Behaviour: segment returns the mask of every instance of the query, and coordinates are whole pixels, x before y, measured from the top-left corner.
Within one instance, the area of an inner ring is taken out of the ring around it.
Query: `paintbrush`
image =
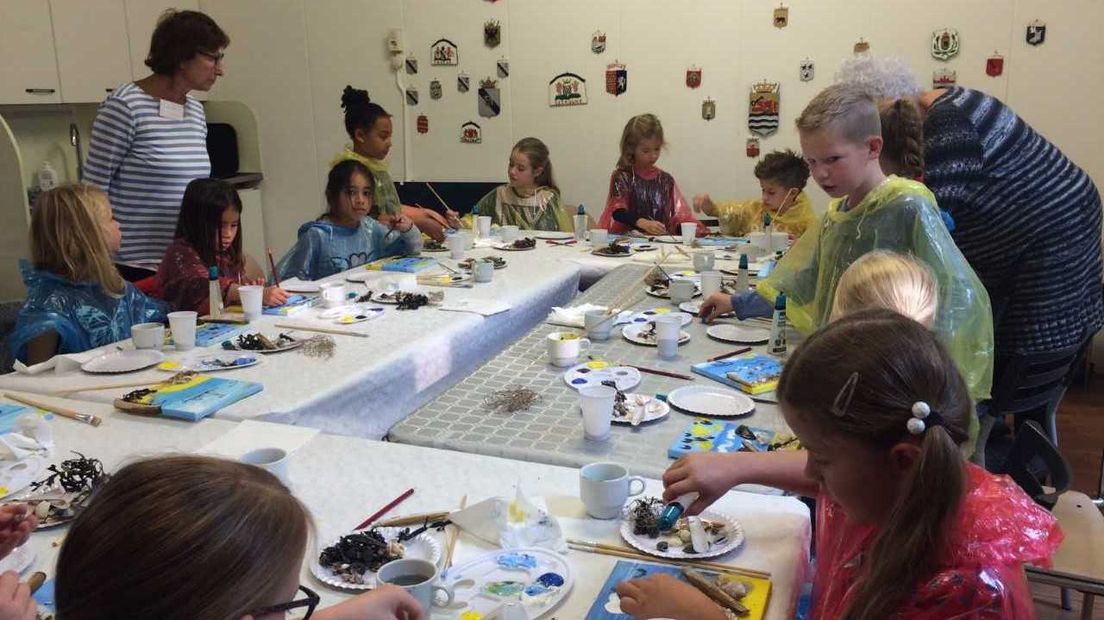
[[[378,511],[369,517],[353,530],[361,530],[369,526],[381,517],[389,512],[414,493],[414,488],[410,488],[401,494]]]
[[[271,248],[266,248],[269,263],[274,284],[278,287],[280,286],[280,283],[275,263],[273,258],[273,254]]]
[[[752,347],[744,347],[728,353],[727,353],[707,358],[707,362],[712,362],[722,360],[749,352],[752,350]]]

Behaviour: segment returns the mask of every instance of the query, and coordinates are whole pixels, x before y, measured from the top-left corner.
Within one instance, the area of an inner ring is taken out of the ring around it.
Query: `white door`
[[[131,70],[130,51],[123,0],[50,0],[51,11],[63,102],[100,102],[115,88],[133,79]]]
[[[61,99],[57,62],[53,45],[53,36],[49,4],[41,0],[0,0],[0,104],[60,103]]]

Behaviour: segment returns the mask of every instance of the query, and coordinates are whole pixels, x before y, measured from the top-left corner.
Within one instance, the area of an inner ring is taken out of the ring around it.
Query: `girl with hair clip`
[[[547,146],[538,138],[528,137],[519,141],[512,149],[507,171],[509,182],[486,194],[478,203],[479,214],[492,216],[492,224],[505,225],[515,225],[524,230],[570,231],[574,228],[571,218],[565,211],[561,202],[559,190],[553,179],[552,165]]]
[[[1046,564],[1063,537],[1054,518],[1008,478],[995,476],[964,460],[957,447],[964,439],[972,409],[966,386],[944,348],[929,330],[912,320],[883,308],[853,313],[812,334],[788,359],[777,390],[782,413],[805,450],[755,453],[699,453],[678,459],[664,474],[665,501],[696,491],[701,496],[687,510],[696,515],[737,484],[758,483],[817,498],[817,562],[810,618],[858,620],[928,620],[970,617],[1033,618],[1033,607],[1022,564]],[[636,618],[669,617],[677,620],[725,618],[719,607],[690,586],[671,579],[652,579],[620,583],[621,606]]]
[[[388,227],[393,217],[402,214],[411,219],[419,230],[437,241],[443,241],[445,228],[461,228],[457,212],[446,210],[445,218],[432,210],[417,206],[402,205],[385,160],[391,148],[393,128],[391,117],[380,105],[371,101],[367,91],[346,85],[341,98],[345,127],[351,142],[331,163],[331,167],[345,160],[355,160],[366,166],[372,173],[376,182],[374,206],[371,215]]]
[[[317,610],[320,595],[298,583],[312,525],[308,511],[275,476],[258,467],[210,457],[174,456],[141,461],[124,466],[99,490],[71,526],[58,556],[55,600],[58,618],[69,620],[109,620],[147,618],[162,620],[277,620],[292,612],[304,620],[425,620],[418,602],[401,588],[386,584],[334,606]]]
[[[635,230],[648,235],[681,235],[681,223],[697,223],[696,236],[705,236],[709,232],[695,217],[672,176],[655,165],[665,144],[663,129],[659,120],[654,114],[643,114],[631,118],[624,128],[620,143],[620,157],[615,170],[611,176],[606,208],[601,216],[599,226],[617,234],[623,234]]]
[[[148,298],[123,279],[111,259],[121,245],[120,225],[113,219],[111,206],[105,193],[91,185],[73,184],[47,191],[40,196],[31,214],[30,240],[31,262],[20,261],[27,296],[8,341],[11,352],[21,362],[30,365],[48,360],[56,354],[81,352],[129,338],[131,326],[138,323],[166,321],[165,308],[161,302]]]
[[[193,310],[205,315],[209,308],[209,270],[212,266],[217,268],[223,300],[228,304],[240,303],[239,287],[245,284],[265,284],[264,270],[250,257],[243,253],[240,227],[242,203],[235,189],[224,181],[213,179],[198,179],[190,182],[185,191],[174,240],[161,262],[158,273],[158,282],[165,297],[176,310]],[[288,294],[276,285],[264,289],[263,302],[265,306],[279,306],[287,300]]]
[[[293,277],[308,280],[317,280],[385,257],[419,253],[422,246],[420,233],[409,218],[401,214],[395,216],[387,227],[368,216],[374,203],[374,179],[367,166],[355,160],[342,160],[330,170],[325,191],[328,209],[319,219],[302,225],[298,232],[298,241],[279,262],[277,269],[281,280]]]

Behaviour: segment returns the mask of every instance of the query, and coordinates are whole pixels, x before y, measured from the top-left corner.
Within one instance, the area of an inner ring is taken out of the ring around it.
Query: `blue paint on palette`
[[[580,385],[588,383],[588,380],[584,378],[580,377],[572,380],[571,383],[574,385]]]
[[[497,562],[500,567],[508,569],[529,569],[536,568],[537,564],[537,560],[535,556],[528,554],[527,553],[504,553],[497,557]]]
[[[550,572],[541,575],[536,581],[536,583],[547,587],[560,587],[565,583],[564,578],[560,575],[554,572]]]
[[[547,594],[552,590],[550,588],[540,583],[533,583],[525,589],[524,594],[529,597],[536,597]]]

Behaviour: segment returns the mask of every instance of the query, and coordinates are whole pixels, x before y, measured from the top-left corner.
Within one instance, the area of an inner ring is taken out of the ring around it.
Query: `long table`
[[[620,544],[616,522],[587,519],[578,495],[578,470],[566,468],[317,433],[291,454],[288,470],[291,490],[309,508],[317,525],[317,540],[311,543],[300,580],[320,592],[325,606],[346,598],[348,594],[328,589],[310,574],[307,563],[316,551],[318,541],[326,541],[355,527],[364,517],[412,486],[416,492],[389,516],[454,509],[466,494],[470,504],[492,496],[513,497],[517,483],[528,496],[542,498],[561,525],[566,537]],[[807,508],[794,498],[765,496],[732,491],[714,506],[738,519],[747,537],[741,548],[718,560],[772,573],[773,591],[766,618],[792,618],[795,601],[804,577],[810,533],[810,518]],[[102,460],[108,472],[139,456],[198,451],[214,440],[224,441],[238,423],[210,418],[194,424],[171,420],[133,417],[114,411],[106,404],[58,401],[104,417],[103,425],[96,428],[58,418],[51,422],[56,443],[55,460],[62,460],[72,449]],[[607,595],[599,591],[617,558],[571,550],[566,556],[574,571],[575,587],[564,603],[546,617],[583,618],[596,597]],[[37,553],[31,570],[44,570],[51,578],[65,528],[35,532],[29,543]],[[303,432],[307,429],[270,425],[271,431],[237,435],[239,450],[268,446],[266,435]],[[459,564],[491,550],[490,546],[464,534],[455,549],[454,564]],[[646,493],[659,494],[661,487],[659,481],[648,480]],[[440,620],[450,616],[434,614]]]
[[[578,467],[597,460],[612,460],[629,467],[633,473],[658,478],[670,463],[667,452],[694,418],[673,410],[665,419],[635,427],[614,425],[609,441],[597,442],[584,439],[577,392],[563,381],[565,370],[548,363],[546,338],[549,333],[568,329],[543,323],[462,381],[393,427],[388,436],[392,441],[557,465]],[[620,328],[615,328],[608,342],[593,342],[590,355],[600,359],[676,372],[694,377],[689,381],[643,373],[642,383],[630,391],[649,395],[666,394],[680,386],[705,385],[731,390],[708,378],[692,374],[689,365],[742,346],[716,341],[706,335],[706,326],[696,319],[683,330],[691,334],[691,340],[680,347],[677,360],[659,360],[655,348],[630,343],[620,336]],[[648,266],[626,263],[576,298],[575,306],[585,303],[605,305],[615,302],[629,286],[641,289],[640,298],[633,306],[638,311],[662,306],[677,311],[668,300],[645,296],[640,281]],[[508,414],[493,413],[483,403],[492,393],[510,386],[528,387],[541,397],[529,410]],[[749,426],[790,433],[775,403],[757,402],[754,414],[739,420]]]
[[[445,390],[545,318],[551,306],[565,305],[578,293],[579,267],[568,261],[551,260],[542,252],[498,252],[485,248],[468,253],[472,256],[501,255],[509,261],[506,269],[496,271],[493,282],[476,284],[471,288],[430,289],[445,291],[446,301],[489,299],[509,303],[509,311],[487,317],[467,312],[449,312],[426,307],[413,311],[400,311],[391,306],[378,319],[348,327],[367,333],[368,337],[334,336],[337,345],[332,359],[313,359],[296,352],[267,355],[261,365],[223,372],[220,376],[263,383],[264,391],[217,412],[216,417],[234,420],[259,418],[377,439],[393,424]],[[119,378],[92,375],[75,370],[64,373],[48,372],[34,376],[11,373],[0,377],[0,388],[45,393],[118,382]],[[320,310],[312,309],[294,316],[279,319],[267,315],[249,327],[272,335],[282,330],[275,323],[309,323],[339,327],[313,318]],[[119,389],[75,393],[77,399],[109,403],[129,390]],[[128,382],[155,382],[168,374],[150,369],[121,376]],[[362,293],[368,289],[366,285],[349,283],[350,290]],[[342,280],[360,269],[333,276],[323,281]],[[166,348],[170,360],[184,356]],[[205,350],[212,353],[219,348],[217,344]]]

